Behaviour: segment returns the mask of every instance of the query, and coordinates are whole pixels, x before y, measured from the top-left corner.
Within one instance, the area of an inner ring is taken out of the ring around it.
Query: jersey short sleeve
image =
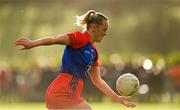
[[[68,34],[70,41],[70,46],[74,48],[79,48],[87,44],[90,40],[91,39],[87,36],[84,36],[84,34],[80,32],[73,32]]]

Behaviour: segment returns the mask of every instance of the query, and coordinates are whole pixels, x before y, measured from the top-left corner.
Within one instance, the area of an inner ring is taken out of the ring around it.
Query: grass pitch
[[[89,103],[92,105],[93,109],[94,110],[180,110],[180,104],[168,103],[137,103],[136,102],[137,106],[136,108],[127,108],[122,105],[118,103],[110,102],[101,102],[103,103],[97,102],[99,103],[95,102],[97,103]],[[45,105],[44,103],[0,103],[0,110],[46,110]]]

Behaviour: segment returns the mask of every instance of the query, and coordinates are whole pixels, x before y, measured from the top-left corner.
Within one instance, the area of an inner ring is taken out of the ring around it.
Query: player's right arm
[[[100,74],[100,70],[99,66],[95,66],[89,71],[89,75],[91,80],[93,84],[94,85],[101,91],[108,96],[109,96],[115,100],[119,102],[125,106],[128,107],[132,107],[132,108],[136,106],[136,105],[131,102],[129,102],[129,99],[131,99],[131,97],[125,96],[120,96],[115,93],[107,84],[101,77]]]
[[[47,45],[59,44],[64,45],[70,45],[70,39],[68,35],[69,34],[64,34],[66,35],[59,35],[51,37],[36,39],[38,40],[31,40],[27,38],[18,38],[15,42],[14,44],[17,45],[15,46],[20,45],[24,47],[20,50],[30,49],[38,46]]]

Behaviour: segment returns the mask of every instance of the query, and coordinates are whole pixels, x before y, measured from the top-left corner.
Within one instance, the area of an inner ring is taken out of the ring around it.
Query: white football
[[[127,73],[122,75],[117,79],[116,86],[116,88],[121,95],[126,96],[131,96],[135,94],[138,90],[139,88],[139,84],[140,86],[138,78],[134,75],[130,73]]]

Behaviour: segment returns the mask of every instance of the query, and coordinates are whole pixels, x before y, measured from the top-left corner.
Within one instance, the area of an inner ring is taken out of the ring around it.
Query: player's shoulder
[[[70,38],[71,46],[77,48],[81,47],[88,43],[90,41],[90,37],[88,33],[86,32],[74,31],[76,32],[73,32],[69,34]]]
[[[78,39],[82,39],[86,37],[90,37],[88,36],[86,36],[84,32],[77,31],[69,33],[69,35],[73,36],[73,37]]]
[[[83,37],[83,33],[79,31],[74,31],[76,32],[72,32],[75,36],[79,37]]]

